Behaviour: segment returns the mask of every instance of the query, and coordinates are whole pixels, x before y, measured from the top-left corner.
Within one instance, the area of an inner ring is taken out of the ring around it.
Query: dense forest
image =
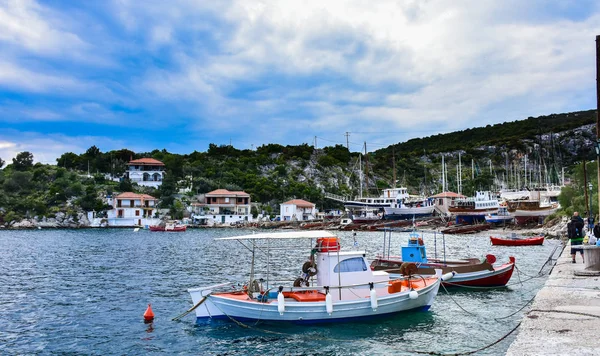
[[[279,203],[292,198],[301,198],[316,203],[319,209],[340,208],[339,203],[325,198],[324,192],[347,196],[357,195],[361,185],[368,194],[378,194],[378,189],[404,184],[414,194],[429,194],[441,191],[442,157],[445,161],[448,190],[457,191],[460,181],[463,194],[469,195],[478,190],[520,185],[558,183],[563,169],[575,180],[562,199],[580,210],[582,187],[581,161],[595,159],[593,145],[596,139],[593,125],[596,119],[595,110],[551,115],[409,140],[359,157],[361,153],[348,151],[346,147],[339,145],[317,149],[310,145],[283,146],[269,143],[252,150],[240,150],[228,145],[218,146],[211,143],[206,151],[183,154],[171,153],[163,149],[149,152],[136,152],[126,149],[103,152],[95,146],[80,154],[67,152],[57,159],[56,165],[35,164],[32,153],[22,151],[10,162],[0,162],[0,197],[0,224],[38,216],[52,216],[59,212],[73,215],[82,211],[102,211],[108,208],[104,203],[104,197],[115,192],[133,191],[146,193],[160,198],[160,208],[168,209],[173,217],[182,217],[186,205],[197,195],[221,188],[247,191],[259,206],[252,210],[277,211]],[[150,156],[165,163],[166,177],[159,189],[140,187],[124,178],[128,161]],[[359,160],[371,173],[363,180],[359,179]]]

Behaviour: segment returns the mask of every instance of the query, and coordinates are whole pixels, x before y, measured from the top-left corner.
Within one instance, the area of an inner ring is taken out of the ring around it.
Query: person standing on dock
[[[572,263],[576,263],[576,255],[577,249],[572,247],[583,244],[583,240],[584,230],[585,225],[584,220],[580,217],[578,212],[574,212],[570,222],[568,224],[567,228],[568,236],[571,241],[571,249]],[[580,250],[580,253],[583,260],[583,250]]]

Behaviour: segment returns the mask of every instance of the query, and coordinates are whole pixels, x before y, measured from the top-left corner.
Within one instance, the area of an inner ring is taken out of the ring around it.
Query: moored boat
[[[372,262],[371,266],[375,271],[382,270],[386,271],[392,275],[392,277],[397,276],[404,263],[415,263],[417,267],[416,273],[422,275],[433,275],[435,269],[442,269],[442,273],[453,273],[452,281],[444,283],[450,285],[456,285],[486,287],[493,287],[506,285],[510,279],[514,270],[515,264],[515,258],[511,256],[508,262],[500,265],[493,265],[496,261],[496,257],[492,255],[488,255],[481,259],[473,258],[452,261],[444,259],[428,258],[423,240],[417,232],[413,232],[409,234],[408,244],[401,247],[401,256],[391,256],[385,252]],[[392,230],[389,230],[389,237],[384,236],[384,250],[386,243],[389,249]]]
[[[474,197],[454,200],[448,210],[456,219],[456,224],[475,223],[485,221],[485,216],[489,214],[495,214],[498,212],[499,204],[498,200],[493,196],[491,192],[485,191],[478,191]]]
[[[187,226],[185,225],[181,225],[173,223],[168,223],[163,226],[161,225],[155,225],[149,226],[149,230],[155,232],[185,232],[187,228]]]
[[[514,218],[508,211],[506,206],[500,206],[497,213],[495,214],[489,214],[485,216],[485,221],[490,224],[503,224],[510,223],[512,222]]]
[[[231,283],[208,287],[188,289],[192,299],[197,319],[217,318],[226,319],[279,322],[308,323],[341,322],[358,319],[375,318],[398,313],[409,310],[427,310],[432,304],[442,278],[440,269],[435,276],[423,277],[406,277],[391,281],[389,273],[370,270],[366,261],[364,251],[341,251],[338,238],[326,231],[302,231],[304,232],[266,233],[216,239],[220,240],[236,240],[245,246],[251,247],[252,255],[249,282],[239,290],[218,292],[216,288],[226,286],[230,288]],[[265,279],[257,279],[254,273],[255,249],[265,250],[269,262],[270,250],[275,245],[278,253],[283,252],[282,241],[292,241],[307,241],[312,254],[302,267],[302,274],[292,283],[273,282],[269,276],[269,267]],[[444,277],[451,278],[451,274]]]
[[[430,198],[417,197],[417,198],[412,197],[406,199],[400,198],[396,199],[396,202],[392,203],[391,206],[384,208],[384,218],[387,220],[398,220],[418,218],[431,216],[435,210],[434,199]]]
[[[468,234],[491,229],[491,225],[487,224],[477,224],[473,225],[453,225],[439,231],[445,234]]]
[[[492,245],[505,246],[515,246],[538,245],[542,245],[544,241],[544,236],[535,236],[527,238],[523,237],[516,237],[506,238],[496,237],[490,236],[490,238]]]

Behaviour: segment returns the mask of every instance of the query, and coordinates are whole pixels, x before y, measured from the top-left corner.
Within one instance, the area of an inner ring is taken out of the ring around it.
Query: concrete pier
[[[567,244],[560,256],[552,272],[544,286],[537,294],[529,312],[525,315],[519,328],[517,338],[510,346],[506,355],[600,355],[600,277],[594,276],[576,276],[575,271],[584,271],[584,265],[579,251],[576,257],[577,263],[571,263],[570,244]]]

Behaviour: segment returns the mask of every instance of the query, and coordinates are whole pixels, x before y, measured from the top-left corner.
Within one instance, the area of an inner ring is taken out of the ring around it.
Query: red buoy
[[[144,314],[143,315],[144,319],[146,322],[150,322],[153,321],[154,317],[154,314],[151,307],[151,304],[148,304],[148,306]]]

